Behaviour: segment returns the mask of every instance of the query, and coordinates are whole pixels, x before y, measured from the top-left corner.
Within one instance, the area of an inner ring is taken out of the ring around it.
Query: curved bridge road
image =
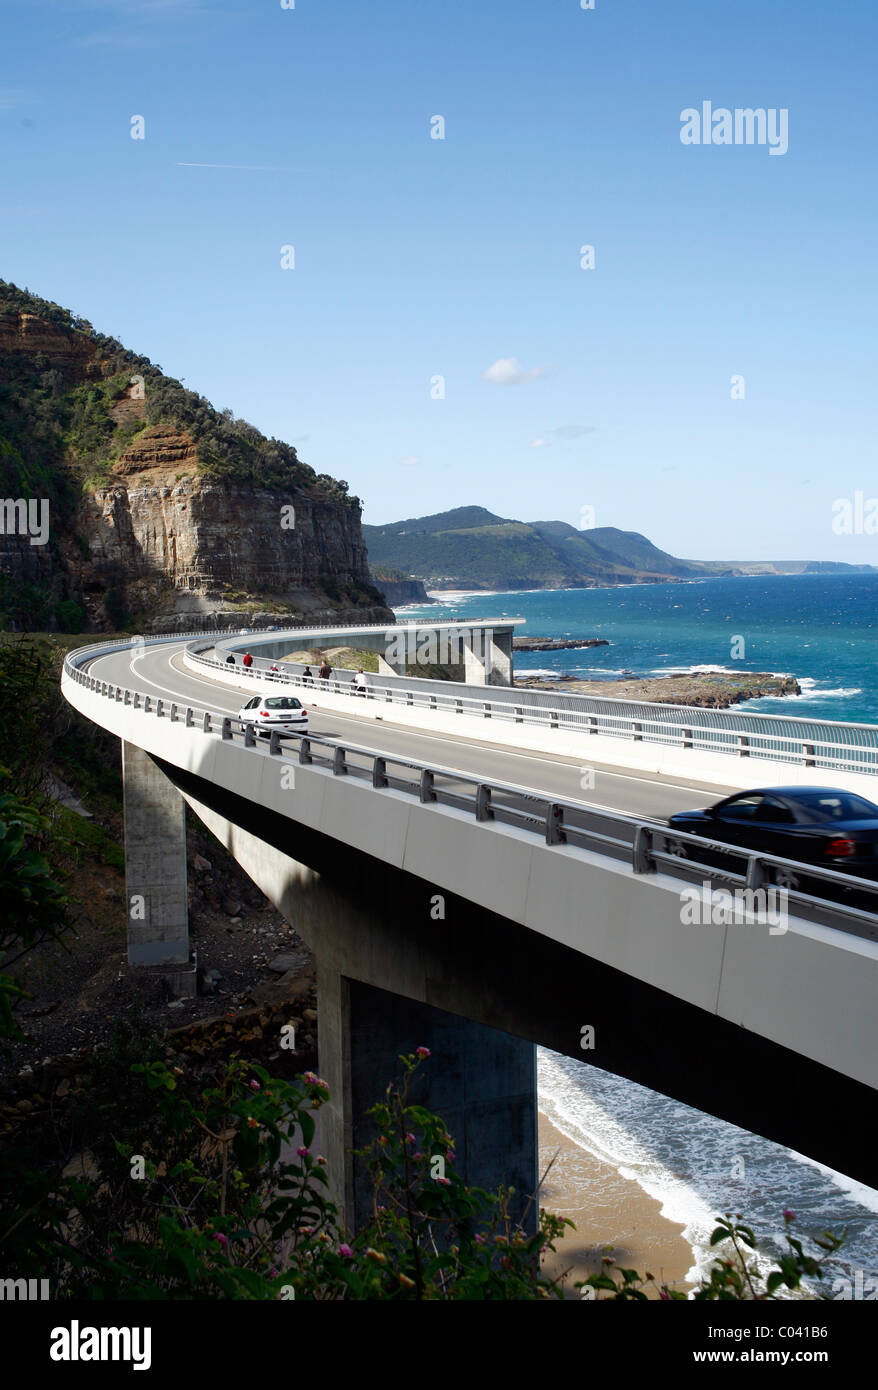
[[[313,739],[338,741],[341,757],[314,743],[291,805],[267,746],[247,751],[240,731],[222,738],[218,720],[236,714],[255,691],[279,687],[240,673],[240,688],[216,679],[210,668],[184,665],[190,635],[83,656],[90,680],[67,678],[70,703],[144,752],[231,849],[242,866],[313,945],[322,961],[324,1042],[337,1094],[345,1096],[349,1030],[391,1037],[397,1008],[423,1010],[582,1059],[582,1017],[602,1039],[600,1066],[719,1116],[874,1186],[875,1049],[874,1005],[878,950],[874,911],[794,892],[782,932],[768,922],[684,918],[681,888],[713,873],[702,861],[682,864],[642,822],[664,823],[673,811],[710,804],[736,785],[596,763],[575,758],[457,735],[445,720],[444,730],[393,722],[403,705],[304,691]],[[755,853],[730,873],[735,882],[760,885],[771,865]],[[426,927],[426,907],[439,890],[452,906],[442,930]],[[157,700],[197,711],[195,725],[157,718]],[[120,686],[151,698],[152,711],[137,710],[119,699]],[[758,786],[779,775],[777,762],[746,769]],[[492,815],[482,816],[484,788],[461,790],[461,782],[488,785]],[[561,839],[552,839],[551,803],[563,814]],[[344,1115],[338,1110],[337,1157],[344,1164]],[[294,856],[289,848],[289,824],[302,827]],[[202,710],[219,716],[207,732],[200,728]],[[117,688],[110,700],[93,682]]]
[[[356,697],[351,697],[351,713],[320,709],[319,690],[314,690],[315,699],[299,691],[309,713],[310,732],[356,744],[390,757],[414,758],[486,780],[514,785],[562,799],[582,802],[586,806],[663,821],[676,811],[706,807],[734,789],[733,785],[670,777],[654,773],[639,774],[607,764],[594,763],[594,788],[583,790],[583,763],[571,757],[545,755],[439,733],[433,734],[393,723],[392,704],[381,722],[356,716]],[[234,715],[258,689],[271,690],[271,683],[242,682],[240,691],[209,678],[207,672],[196,674],[183,665],[183,650],[191,638],[150,648],[132,658],[131,649],[94,658],[86,667],[92,676],[158,697]],[[754,787],[771,781],[772,766],[765,765],[762,783],[754,769]]]

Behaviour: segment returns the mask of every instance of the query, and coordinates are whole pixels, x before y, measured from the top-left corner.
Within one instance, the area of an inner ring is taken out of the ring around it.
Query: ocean
[[[436,604],[398,609],[403,617],[453,619],[462,623],[480,617],[525,617],[519,635],[550,637],[596,637],[608,639],[610,646],[569,651],[516,654],[516,672],[554,677],[565,672],[587,679],[612,681],[622,676],[642,677],[710,669],[795,675],[802,690],[801,696],[747,702],[747,710],[800,715],[807,718],[878,723],[878,574],[754,577],[584,590],[533,591],[445,596]]]
[[[801,696],[748,702],[740,708],[833,720],[878,723],[878,574],[737,578],[603,589],[443,595],[440,603],[397,610],[401,617],[424,619],[526,618],[521,635],[553,637],[605,637],[611,646],[573,651],[516,654],[515,671],[556,676],[563,672],[610,682],[619,675],[642,676],[715,669],[795,675],[802,689]],[[878,1292],[878,1191],[826,1168],[800,1154],[582,1062],[538,1048],[539,1106],[569,1139],[610,1164],[661,1203],[664,1216],[682,1224],[693,1253],[692,1279],[709,1267],[712,1219],[729,1210],[743,1213],[767,1254],[784,1250],[782,1209],[795,1210],[794,1233],[801,1238],[847,1227],[847,1240],[822,1288],[833,1294],[833,1280],[846,1278],[874,1297]]]

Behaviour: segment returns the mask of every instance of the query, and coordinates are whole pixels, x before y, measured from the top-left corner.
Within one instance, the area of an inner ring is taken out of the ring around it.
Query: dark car
[[[780,787],[738,792],[705,809],[679,813],[669,817],[668,826],[675,829],[750,851],[756,851],[859,876],[878,879],[878,806],[849,791],[820,787]],[[806,886],[792,870],[777,869],[774,880],[783,887]],[[669,842],[671,852],[686,858],[702,859],[695,846],[682,841]]]

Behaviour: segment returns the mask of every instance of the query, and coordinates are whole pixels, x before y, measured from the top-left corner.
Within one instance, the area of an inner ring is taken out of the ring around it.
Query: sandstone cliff
[[[437,601],[430,598],[421,580],[405,575],[401,572],[373,566],[370,569],[371,580],[384,596],[388,604],[394,606],[435,603]]]
[[[8,506],[0,514],[0,605],[4,626],[107,630],[133,625],[142,630],[167,630],[324,618],[384,622],[394,620],[369,575],[358,498],[347,496],[347,485],[315,472],[297,458],[296,451],[206,402],[66,311],[0,282],[0,498],[48,501],[50,520],[48,544],[32,544],[17,512]]]

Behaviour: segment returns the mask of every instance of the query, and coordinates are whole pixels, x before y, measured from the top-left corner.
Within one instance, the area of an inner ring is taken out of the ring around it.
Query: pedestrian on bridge
[[[353,683],[357,695],[365,697],[367,688],[367,679],[362,668],[359,668],[354,678]]]
[[[327,681],[329,680],[332,674],[332,669],[325,657],[318,670],[318,675],[322,680]]]
[[[253,659],[251,654],[248,652],[244,654],[242,663],[245,668],[250,668],[253,663]]]
[[[302,678],[303,682],[311,683],[313,680],[313,674],[309,666],[306,666],[302,673]]]

